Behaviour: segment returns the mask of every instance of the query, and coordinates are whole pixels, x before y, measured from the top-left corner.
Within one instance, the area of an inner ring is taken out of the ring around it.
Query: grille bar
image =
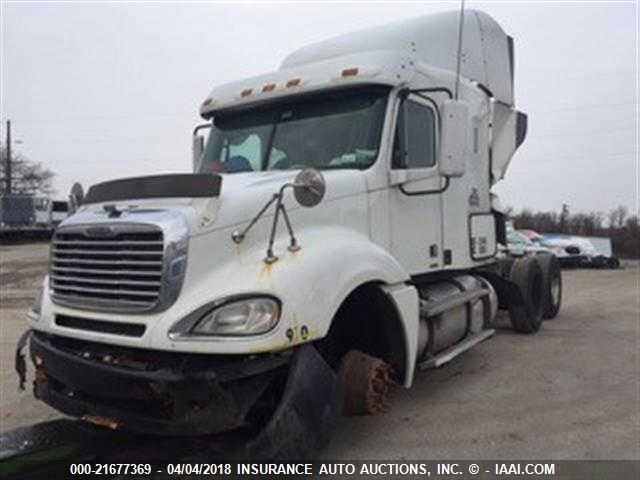
[[[52,276],[53,280],[64,282],[100,284],[111,285],[121,285],[119,284],[133,285],[149,287],[155,287],[159,288],[161,285],[161,281],[146,281],[123,279],[97,279],[89,277],[62,276],[54,274]]]
[[[67,267],[53,266],[51,270],[55,272],[72,273],[81,273],[91,275],[113,275],[125,277],[130,276],[159,276],[162,274],[154,271],[134,270],[122,270],[100,269],[77,268],[73,267]]]
[[[120,295],[124,296],[129,295],[133,295],[147,297],[157,297],[157,292],[153,292],[141,290],[131,290],[116,288],[100,288],[82,287],[69,284],[60,285],[60,282],[55,282],[58,284],[58,288],[63,288],[68,291],[91,293],[96,293],[104,295]]]
[[[158,265],[162,266],[162,261],[133,260],[107,260],[101,259],[67,258],[61,258],[58,256],[54,256],[54,263],[76,264],[113,265],[146,265],[151,266]]]
[[[121,256],[126,255],[149,256],[149,255],[156,256],[161,256],[163,251],[121,250],[106,250],[76,249],[61,249],[57,248],[52,252],[59,255],[80,255],[84,256],[89,255],[112,255]]]
[[[157,227],[146,225],[124,224],[93,226],[75,226],[59,229],[55,234],[52,242],[50,282],[53,300],[62,304],[90,309],[94,307],[103,310],[149,310],[159,302],[162,285],[164,242],[162,231]]]
[[[69,294],[65,295],[58,295],[54,293],[52,299],[62,304],[68,304],[87,305],[87,297],[83,296]],[[122,307],[133,308],[146,308],[150,305],[148,301],[139,301],[124,299],[118,300],[118,305]],[[92,301],[92,305],[107,307],[113,306],[113,302],[112,299],[106,298],[99,298]]]
[[[55,245],[61,246],[72,245],[70,246],[80,245],[85,246],[89,245],[92,246],[97,245],[114,246],[127,246],[131,245],[136,246],[153,246],[160,247],[159,249],[161,252],[163,243],[162,241],[137,241],[133,240],[123,241],[95,240],[58,240]]]

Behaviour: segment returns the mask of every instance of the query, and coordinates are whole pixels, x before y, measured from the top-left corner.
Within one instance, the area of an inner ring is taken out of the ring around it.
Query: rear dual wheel
[[[562,298],[562,281],[560,265],[556,257],[547,253],[534,256],[526,257],[516,259],[511,267],[510,279],[519,289],[521,298],[513,302],[509,307],[509,312],[512,325],[515,330],[521,333],[535,333],[540,329],[543,319],[551,319],[556,317],[560,309]]]
[[[556,256],[551,254],[540,254],[535,257],[541,268],[543,276],[543,292],[544,298],[543,315],[543,319],[552,319],[556,317],[560,309],[562,298],[562,278],[560,265]]]
[[[544,279],[541,267],[534,256],[517,258],[514,262],[510,271],[510,281],[517,286],[520,292],[520,301],[517,299],[509,304],[509,315],[514,330],[521,333],[534,333],[538,331],[542,323],[545,297],[544,292]]]

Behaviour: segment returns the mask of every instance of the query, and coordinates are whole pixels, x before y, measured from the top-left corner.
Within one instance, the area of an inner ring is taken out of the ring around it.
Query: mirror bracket
[[[258,213],[243,230],[236,230],[232,232],[232,239],[236,244],[240,244],[244,239],[248,232],[275,201],[276,205],[266,255],[264,259],[264,263],[271,264],[277,261],[278,257],[274,254],[273,249],[277,227],[280,215],[283,216],[290,240],[288,248],[289,252],[297,252],[301,248],[294,234],[290,219],[283,201],[284,195],[284,191],[288,188],[292,188],[296,199],[302,206],[309,207],[316,206],[323,199],[326,189],[326,185],[324,178],[320,172],[311,168],[300,171],[292,183],[284,183],[280,188],[262,208]]]
[[[389,172],[389,181],[391,186],[400,185],[408,181],[408,177],[406,169],[391,169]]]

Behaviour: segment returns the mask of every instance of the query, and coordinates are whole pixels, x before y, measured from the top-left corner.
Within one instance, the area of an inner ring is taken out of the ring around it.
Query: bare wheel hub
[[[389,405],[390,390],[394,383],[394,372],[392,366],[380,359],[356,350],[351,350],[342,358],[338,372],[344,388],[344,415],[357,415],[376,414],[386,410]]]

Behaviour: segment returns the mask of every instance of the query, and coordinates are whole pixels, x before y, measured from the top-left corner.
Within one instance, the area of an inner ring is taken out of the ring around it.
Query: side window
[[[433,109],[425,105],[409,100],[404,100],[399,110],[394,141],[392,167],[396,169],[426,168],[434,166],[436,161],[436,140],[435,117]]]

